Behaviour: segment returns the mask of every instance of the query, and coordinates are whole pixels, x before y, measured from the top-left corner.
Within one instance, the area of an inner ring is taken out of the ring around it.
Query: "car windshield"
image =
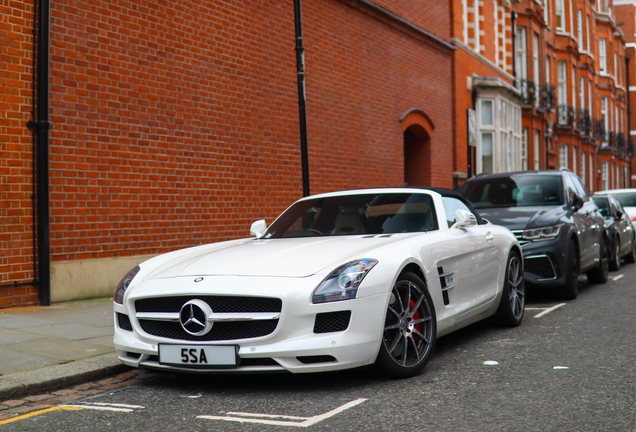
[[[297,202],[284,212],[268,229],[263,238],[281,238],[375,234],[418,232],[436,230],[438,226],[431,197],[427,194],[415,193],[379,193],[377,194],[361,194],[310,199]]]
[[[629,193],[613,193],[612,196],[618,200],[624,208],[625,207],[632,207],[636,206],[636,192],[631,192]]]
[[[460,191],[473,205],[475,209],[498,207],[546,206],[563,204],[563,194],[562,177],[558,175],[512,175],[504,176],[490,177],[472,180],[466,183]]]
[[[604,197],[599,197],[593,196],[595,197],[592,197],[594,202],[599,208],[602,216],[608,217],[610,215],[609,206],[609,202],[608,198]]]

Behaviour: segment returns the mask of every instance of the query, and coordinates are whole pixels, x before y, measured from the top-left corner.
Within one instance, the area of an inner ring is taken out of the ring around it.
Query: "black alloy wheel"
[[[565,299],[570,300],[576,299],[578,292],[579,259],[578,252],[574,239],[570,239],[567,254],[567,265],[564,271],[566,274],[566,279],[564,284],[562,287],[562,294]]]
[[[620,269],[620,264],[621,259],[620,254],[620,240],[617,234],[612,242],[611,247],[609,253],[609,258],[608,262],[609,270],[616,271]]]
[[[383,330],[382,341],[376,363],[377,368],[385,375],[394,378],[404,378],[416,375],[424,368],[432,354],[436,340],[437,325],[435,311],[432,299],[423,281],[416,275],[410,272],[404,272],[398,279],[391,292]]]
[[[601,240],[600,249],[600,255],[599,262],[597,266],[591,270],[587,272],[587,276],[590,283],[597,284],[603,284],[607,282],[609,273],[609,247],[607,237],[604,235]]]
[[[624,258],[626,263],[632,264],[636,263],[636,234],[632,237],[630,251]]]

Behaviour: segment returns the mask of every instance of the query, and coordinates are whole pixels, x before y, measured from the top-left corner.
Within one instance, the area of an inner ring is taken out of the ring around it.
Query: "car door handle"
[[[490,242],[494,241],[494,235],[490,232],[489,231],[486,235],[486,240]]]

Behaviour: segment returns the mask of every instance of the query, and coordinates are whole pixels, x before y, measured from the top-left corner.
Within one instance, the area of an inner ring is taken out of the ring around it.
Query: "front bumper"
[[[194,285],[180,277],[172,280],[154,280],[141,283],[154,286],[131,295],[123,305],[114,303],[114,342],[120,361],[130,366],[194,372],[264,372],[269,371],[314,372],[346,369],[371,364],[375,361],[380,345],[388,298],[387,294],[379,294],[343,301],[311,305],[310,293],[320,280],[316,281],[311,278],[254,278],[208,277],[205,284]],[[264,336],[241,339],[229,339],[209,341],[182,340],[148,334],[142,327],[135,308],[135,300],[151,297],[190,296],[195,298],[208,295],[212,292],[216,295],[249,296],[261,296],[273,293],[282,300],[282,307],[278,321],[273,332]],[[239,365],[235,368],[201,369],[160,364],[158,356],[159,343],[191,345],[238,345]],[[318,314],[334,313],[350,311],[348,326],[343,330],[337,326],[331,331],[328,325],[317,333],[315,327]],[[129,319],[129,325],[120,325],[123,314]],[[181,285],[178,289],[168,289],[176,285]]]
[[[527,283],[532,285],[549,287],[564,285],[566,278],[566,271],[568,263],[567,254],[569,243],[568,237],[561,232],[558,237],[552,240],[548,240],[526,243],[522,245],[522,249],[524,258],[524,277]]]

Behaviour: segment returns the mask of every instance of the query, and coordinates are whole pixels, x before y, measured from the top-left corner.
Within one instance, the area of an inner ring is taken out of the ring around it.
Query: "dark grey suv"
[[[554,171],[529,171],[509,173],[478,175],[468,180],[459,191],[473,206],[480,216],[492,222],[509,228],[516,236],[522,246],[525,265],[524,276],[529,285],[558,287],[565,298],[574,299],[578,292],[578,274],[585,272],[590,283],[605,283],[608,277],[607,238],[603,217],[586,188],[578,177],[568,170]]]

